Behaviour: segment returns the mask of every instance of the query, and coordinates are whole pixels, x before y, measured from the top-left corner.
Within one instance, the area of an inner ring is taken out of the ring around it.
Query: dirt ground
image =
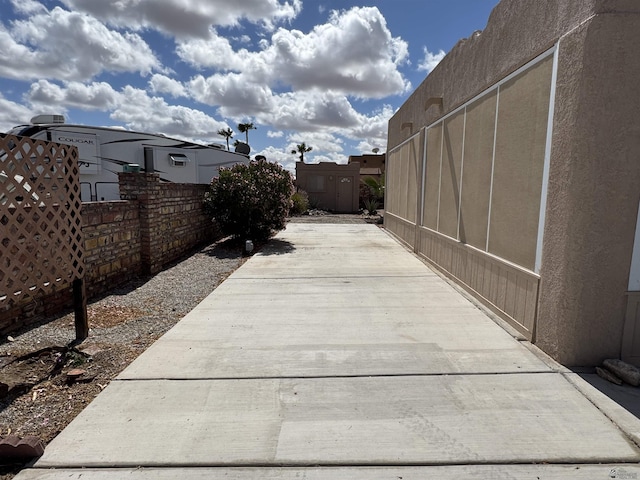
[[[111,380],[156,339],[156,335],[143,335],[131,344],[91,344],[87,347],[62,345],[53,345],[32,351],[11,351],[0,359],[0,394],[5,395],[0,401],[0,406],[5,414],[1,421],[2,436],[15,435],[21,438],[34,435],[47,444],[108,385]],[[120,311],[116,317],[104,309],[90,309],[90,316],[98,321],[105,320],[113,324],[117,319],[123,323],[135,319],[136,311]],[[25,466],[23,462],[8,460],[7,464],[0,467],[0,480],[9,480]],[[66,315],[52,322],[66,328],[73,323],[73,315]]]

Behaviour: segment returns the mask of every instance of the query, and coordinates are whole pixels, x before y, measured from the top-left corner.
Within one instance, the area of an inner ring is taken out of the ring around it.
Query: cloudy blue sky
[[[386,151],[387,120],[457,41],[483,29],[497,0],[316,0],[0,0],[0,131],[6,131],[40,113],[63,113],[69,123],[120,127],[209,143],[225,143],[216,131],[229,126],[236,134],[234,139],[245,139],[237,130],[238,123],[252,122],[258,128],[248,133],[252,151],[293,169],[296,157],[289,152],[301,141],[314,148],[304,160],[346,162],[348,156],[371,152],[374,147]]]

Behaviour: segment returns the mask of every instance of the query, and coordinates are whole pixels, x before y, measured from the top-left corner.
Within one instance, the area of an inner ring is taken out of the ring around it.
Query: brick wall
[[[121,199],[137,201],[139,206],[141,235],[141,262],[144,273],[156,273],[161,270],[162,266],[178,258],[194,246],[205,241],[211,241],[216,237],[210,219],[205,213],[203,207],[203,198],[208,185],[161,183],[157,173],[119,173]]]
[[[121,201],[83,203],[81,213],[83,224],[82,229],[85,246],[85,281],[88,298],[95,297],[140,275],[157,273],[165,266],[188,253],[198,246],[215,240],[217,234],[203,206],[203,196],[207,189],[207,185],[161,183],[158,174],[134,173],[120,173],[119,177]],[[46,297],[28,299],[10,310],[0,312],[0,334],[5,334],[23,327],[39,322],[73,306],[71,287],[65,287]]]
[[[106,291],[114,286],[125,282],[141,273],[140,234],[139,208],[136,202],[123,201],[85,203],[82,205],[83,231],[85,243],[85,263],[86,267],[85,280],[88,296],[92,296]]]

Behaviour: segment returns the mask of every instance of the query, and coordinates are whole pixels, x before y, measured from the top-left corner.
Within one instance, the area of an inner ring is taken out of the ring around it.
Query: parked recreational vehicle
[[[244,144],[234,152],[227,151],[222,145],[205,145],[188,142],[156,134],[144,133],[115,128],[108,128],[66,124],[63,115],[40,115],[31,119],[31,124],[17,126],[7,133],[14,135],[28,136],[32,138],[76,146],[79,153],[79,167],[83,201],[112,200],[119,199],[119,194],[117,173],[127,170],[153,171],[159,174],[161,179],[167,182],[208,184],[217,174],[220,167],[249,162],[248,147]]]

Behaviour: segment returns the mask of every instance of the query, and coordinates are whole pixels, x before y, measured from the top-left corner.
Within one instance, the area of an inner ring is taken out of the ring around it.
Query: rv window
[[[182,154],[169,154],[170,164],[173,166],[179,167],[183,167],[189,162],[189,158],[186,155]]]

